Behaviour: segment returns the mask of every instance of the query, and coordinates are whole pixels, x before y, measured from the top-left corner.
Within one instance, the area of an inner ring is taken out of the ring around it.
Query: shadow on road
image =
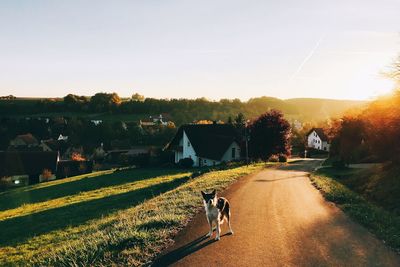
[[[312,171],[317,167],[323,163],[324,159],[308,159],[306,160],[297,160],[291,163],[289,163],[286,165],[279,166],[277,169],[287,171],[305,171],[307,172]]]
[[[186,244],[185,245],[165,254],[156,259],[152,265],[150,265],[154,267],[157,266],[166,266],[170,265],[191,254],[215,242],[214,238],[210,239],[210,238],[204,235]],[[226,234],[221,235],[221,238],[225,236],[230,234],[226,233]]]
[[[255,179],[254,182],[272,182],[285,180],[294,179],[303,178],[306,176],[302,175],[298,175],[296,176],[292,176],[283,178],[273,179]]]

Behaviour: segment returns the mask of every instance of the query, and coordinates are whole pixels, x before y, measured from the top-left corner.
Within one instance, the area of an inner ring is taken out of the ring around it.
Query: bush
[[[182,168],[190,168],[192,167],[194,163],[193,159],[189,158],[184,158],[180,160],[179,159],[178,165]]]
[[[52,172],[50,171],[52,170],[47,169],[43,169],[41,176],[43,182],[44,181],[50,181],[50,180],[53,176]]]
[[[279,162],[279,157],[276,155],[271,155],[268,160],[270,162]]]
[[[280,154],[278,158],[279,162],[287,162],[287,155],[283,154]]]

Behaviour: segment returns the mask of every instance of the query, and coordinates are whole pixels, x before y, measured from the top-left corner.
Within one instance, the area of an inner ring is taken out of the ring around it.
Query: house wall
[[[325,141],[322,141],[318,135],[318,134],[314,131],[308,135],[307,142],[308,147],[318,149],[320,150],[329,151],[330,145],[330,144]]]
[[[16,176],[11,176],[8,178],[10,183],[10,187],[25,186],[29,185],[29,175],[14,175]]]
[[[39,182],[43,182],[55,180],[56,179],[56,175],[54,174],[53,173],[50,177],[46,178],[41,174],[40,176],[39,174]]]
[[[307,140],[308,147],[309,147],[313,148],[322,150],[322,141],[318,135],[315,131],[312,131],[308,136],[308,142]]]
[[[175,163],[176,163],[180,162],[178,161],[184,158],[191,158],[194,162],[194,166],[198,166],[198,157],[197,157],[192,145],[189,140],[189,139],[184,131],[183,134],[183,139],[182,137],[179,143],[179,144],[183,149],[183,151],[175,151]]]
[[[200,159],[201,161],[201,166],[212,166],[221,164],[221,161],[219,161],[207,158],[198,158],[197,161],[196,161],[194,166],[199,166],[200,164]]]
[[[198,166],[198,157],[196,156],[196,152],[195,152],[191,143],[185,132],[183,130],[183,138],[182,142],[183,150],[183,158],[191,158],[194,162],[194,166]]]
[[[26,144],[24,141],[18,138],[15,139],[10,141],[10,145],[13,146],[25,146]]]
[[[240,146],[235,142],[233,142],[229,147],[227,150],[224,154],[221,161],[225,161],[226,162],[231,161],[236,159],[240,159],[241,152],[240,150]],[[235,148],[236,152],[235,153],[235,158],[232,158],[232,148]]]
[[[322,144],[322,150],[327,151],[329,151],[330,147],[330,144],[325,141],[323,141]]]
[[[183,159],[183,153],[179,151],[175,151],[175,163],[178,163],[179,161],[179,160]]]

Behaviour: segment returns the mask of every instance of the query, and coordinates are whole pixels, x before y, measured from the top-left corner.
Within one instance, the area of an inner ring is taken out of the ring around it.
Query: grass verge
[[[319,170],[310,176],[311,181],[316,188],[320,190],[326,199],[333,202],[347,214],[357,222],[364,226],[371,232],[384,241],[388,245],[398,252],[400,252],[400,218],[399,216],[369,202],[365,198],[353,191],[333,177],[341,177],[354,174],[357,170],[348,169],[342,170],[337,170],[330,168],[324,168]]]

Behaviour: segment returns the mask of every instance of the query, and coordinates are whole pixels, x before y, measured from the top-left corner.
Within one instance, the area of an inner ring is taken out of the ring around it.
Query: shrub
[[[279,162],[279,157],[276,155],[271,155],[268,160],[270,162]]]
[[[287,162],[287,155],[283,154],[279,154],[278,160],[280,161],[278,162]]]
[[[43,169],[41,176],[42,177],[42,181],[49,181],[53,176],[52,172],[50,171],[52,170],[47,169]]]
[[[180,160],[179,159],[178,165],[182,168],[190,168],[192,167],[194,163],[193,159],[189,158],[184,158]]]

